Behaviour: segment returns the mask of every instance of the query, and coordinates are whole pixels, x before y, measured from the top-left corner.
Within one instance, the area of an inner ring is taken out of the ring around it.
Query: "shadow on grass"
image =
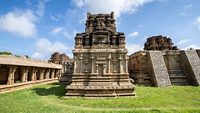
[[[65,85],[58,83],[52,83],[50,88],[36,88],[30,89],[38,95],[41,96],[47,96],[54,95],[60,98],[64,96],[66,92],[66,85]]]

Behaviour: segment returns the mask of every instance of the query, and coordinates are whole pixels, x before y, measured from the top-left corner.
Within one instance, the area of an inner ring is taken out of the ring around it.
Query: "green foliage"
[[[174,112],[183,113],[192,113],[190,112],[196,113],[200,112],[200,87],[184,86],[175,86],[166,88],[148,87],[144,87],[140,86],[136,87],[136,91],[137,95],[136,97],[130,97],[108,98],[85,98],[81,97],[71,98],[72,97],[64,98],[64,96],[66,91],[65,86],[57,83],[52,84],[36,86],[28,89],[19,90],[11,93],[0,94],[0,112],[5,113],[21,112],[22,113],[36,113],[40,112],[45,113],[89,113],[87,112],[96,113],[130,113],[134,112],[139,113],[170,113]]]
[[[11,52],[3,51],[5,52],[0,52],[0,55],[12,55],[12,53]]]

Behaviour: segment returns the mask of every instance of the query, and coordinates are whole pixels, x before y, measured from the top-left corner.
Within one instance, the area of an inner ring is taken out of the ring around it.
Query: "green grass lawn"
[[[137,97],[131,97],[109,98],[98,99],[90,98],[84,98],[80,97],[74,98],[63,98],[66,91],[65,86],[57,83],[52,84],[42,85],[32,87],[32,88],[20,90],[13,92],[2,94],[0,94],[0,113],[36,113],[40,112],[51,113],[64,113],[68,112],[72,113],[77,112],[77,113],[81,112],[93,112],[91,113],[100,112],[106,112],[121,113],[130,112],[128,113],[137,112],[141,113],[146,112],[161,113],[168,112],[166,113],[176,112],[183,113],[196,112],[200,112],[200,87],[184,86],[175,86],[166,88],[146,87],[138,86],[136,89]]]

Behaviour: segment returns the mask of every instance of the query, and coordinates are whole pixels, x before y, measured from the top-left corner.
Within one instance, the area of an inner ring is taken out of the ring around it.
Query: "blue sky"
[[[142,50],[147,37],[155,35],[163,35],[171,38],[175,45],[182,49],[194,48],[199,49],[200,47],[200,0],[104,0],[34,0],[5,0],[7,1],[0,0],[0,51],[9,51],[18,55],[27,55],[35,59],[40,59],[47,60],[53,52],[57,51],[64,53],[72,57],[72,53],[71,51],[74,47],[74,37],[77,32],[84,32],[85,26],[86,14],[87,12],[96,13],[109,13],[114,10],[115,16],[118,32],[124,32],[126,36],[127,48],[130,54],[139,50]]]

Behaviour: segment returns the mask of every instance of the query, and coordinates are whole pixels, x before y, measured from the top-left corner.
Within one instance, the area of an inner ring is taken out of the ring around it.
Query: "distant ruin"
[[[144,45],[144,50],[178,50],[177,46],[173,46],[173,44],[171,38],[166,37],[161,35],[157,35],[159,36],[154,36],[147,38],[147,40]]]
[[[135,96],[134,89],[134,85],[130,81],[128,70],[128,61],[129,59],[127,55],[127,50],[125,47],[125,38],[124,33],[120,32],[116,32],[115,22],[114,17],[113,11],[111,14],[94,14],[88,13],[87,16],[85,32],[83,33],[77,33],[75,39],[75,49],[73,50],[74,58],[74,69],[72,79],[72,83],[66,87],[67,91],[66,96],[74,96],[97,97],[105,97],[126,96]]]
[[[129,64],[129,69],[130,77],[134,79],[136,84],[155,86],[162,86],[181,85],[195,85],[199,86],[200,84],[200,57],[199,59],[200,54],[199,50],[178,50],[176,46],[172,46],[173,44],[170,38],[162,37],[164,36],[158,35],[160,36],[155,36],[148,38],[144,48],[146,50],[133,53],[133,54],[128,57],[130,57]]]
[[[62,64],[68,61],[69,59],[69,58],[65,53],[61,54],[58,52],[56,52],[52,54],[50,60],[48,61],[54,63],[58,64]]]

